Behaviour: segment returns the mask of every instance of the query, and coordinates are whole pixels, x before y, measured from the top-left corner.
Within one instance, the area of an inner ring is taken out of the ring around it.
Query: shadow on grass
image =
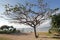
[[[51,38],[60,39],[60,37],[53,37]]]
[[[23,35],[30,35],[30,33],[11,33],[6,35],[14,35],[18,36]]]
[[[55,36],[51,37],[38,37],[41,38],[51,38],[56,39],[60,39],[60,37],[58,36],[55,37]]]

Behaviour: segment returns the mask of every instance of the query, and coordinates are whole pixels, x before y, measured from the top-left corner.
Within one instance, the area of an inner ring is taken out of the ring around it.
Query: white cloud
[[[18,24],[10,23],[6,20],[5,20],[2,18],[0,18],[0,26],[5,25],[14,26],[16,28],[29,28],[30,26],[22,24]]]
[[[50,24],[51,20],[49,20],[51,19],[47,20],[39,26],[38,27],[38,28],[49,27],[50,27]]]
[[[16,28],[30,28],[30,26],[22,24],[18,24],[10,23],[6,20],[5,20],[2,18],[0,18],[0,26],[5,25],[14,26]],[[44,23],[39,26],[39,28],[45,27],[49,27],[50,23],[50,20],[46,20]]]

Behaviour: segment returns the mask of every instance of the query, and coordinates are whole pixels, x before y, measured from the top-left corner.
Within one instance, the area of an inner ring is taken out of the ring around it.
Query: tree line
[[[0,27],[0,33],[5,34],[15,33],[19,31],[17,30],[15,30],[17,29],[12,26],[4,25]]]

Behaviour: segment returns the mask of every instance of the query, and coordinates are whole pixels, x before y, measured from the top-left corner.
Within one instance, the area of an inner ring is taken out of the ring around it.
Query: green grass
[[[0,40],[11,40],[11,39],[3,37],[0,37]]]

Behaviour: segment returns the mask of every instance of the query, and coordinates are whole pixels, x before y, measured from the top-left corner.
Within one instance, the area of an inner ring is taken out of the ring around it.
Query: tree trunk
[[[38,38],[36,31],[36,27],[34,27],[34,33],[36,38]]]

